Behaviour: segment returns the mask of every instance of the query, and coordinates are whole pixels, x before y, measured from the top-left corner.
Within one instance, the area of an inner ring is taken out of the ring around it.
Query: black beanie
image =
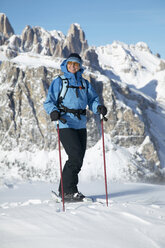
[[[73,57],[74,59],[74,57],[79,59],[81,63],[82,61],[82,60],[79,54],[75,53],[71,53],[68,57],[67,59],[71,57]]]

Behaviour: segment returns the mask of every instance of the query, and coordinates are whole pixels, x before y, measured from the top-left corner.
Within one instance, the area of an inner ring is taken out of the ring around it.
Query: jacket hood
[[[72,73],[67,70],[67,63],[69,60],[70,59],[66,59],[62,62],[61,66],[61,70],[64,74],[64,76],[66,76],[68,78],[74,78],[75,80],[75,74]],[[77,73],[76,71],[76,77],[79,82],[78,78],[79,80],[82,76],[82,74],[84,70],[81,63],[80,64],[80,69]]]

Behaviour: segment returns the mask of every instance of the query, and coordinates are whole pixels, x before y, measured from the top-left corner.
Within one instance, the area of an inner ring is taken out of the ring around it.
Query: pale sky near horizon
[[[71,24],[74,23],[79,23],[81,27],[84,31],[89,45],[99,46],[109,44],[116,40],[129,44],[135,44],[140,41],[146,42],[153,53],[160,53],[161,57],[165,60],[165,0],[85,0],[81,1],[75,0],[49,0],[45,1],[41,0],[0,0],[0,13],[5,13],[7,16],[16,34],[21,34],[26,25],[35,26],[40,26],[49,31],[52,30],[60,30],[66,35]]]

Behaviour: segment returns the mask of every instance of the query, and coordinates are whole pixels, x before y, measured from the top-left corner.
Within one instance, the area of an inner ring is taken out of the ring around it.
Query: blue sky
[[[165,0],[87,0],[44,0],[46,1],[38,0],[0,0],[0,12],[7,15],[16,34],[21,34],[26,25],[35,26],[40,26],[48,30],[60,30],[66,35],[71,24],[74,23],[79,23],[84,31],[89,45],[94,45],[98,46],[110,44],[115,40],[119,40],[128,44],[134,44],[140,41],[146,42],[149,46],[153,53],[160,53],[161,57],[165,59]]]

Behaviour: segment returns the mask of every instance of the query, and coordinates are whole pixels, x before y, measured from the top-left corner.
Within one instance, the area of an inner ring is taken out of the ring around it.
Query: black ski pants
[[[84,154],[85,156],[87,137],[87,133],[86,129],[81,129],[63,128],[65,129],[60,129],[60,140],[68,156],[68,159],[65,164],[63,170],[62,174],[63,182],[63,187],[64,193],[76,193],[78,190],[77,186],[78,182],[78,173],[80,172],[83,162]],[[61,193],[61,184],[60,182],[59,189],[59,193]]]

